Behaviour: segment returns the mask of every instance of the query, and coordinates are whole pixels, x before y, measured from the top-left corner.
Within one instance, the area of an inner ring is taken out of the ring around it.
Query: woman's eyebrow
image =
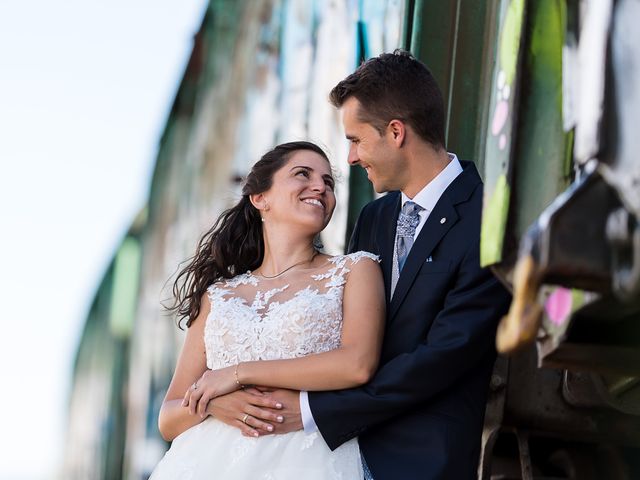
[[[290,171],[292,171],[297,168],[301,168],[309,171],[313,171],[315,170],[311,167],[303,165],[296,165],[291,168]],[[326,173],[328,174],[322,174],[323,178],[328,178],[332,180],[334,180],[334,179],[333,175]]]

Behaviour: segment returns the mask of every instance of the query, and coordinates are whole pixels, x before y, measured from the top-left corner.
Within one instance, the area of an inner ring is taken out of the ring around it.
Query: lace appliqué
[[[252,449],[258,448],[257,442],[258,438],[250,438],[240,437],[232,444],[230,449],[231,451],[230,461],[231,465],[233,465],[243,460]]]
[[[234,288],[240,285],[245,285],[250,284],[248,285],[258,286],[258,279],[248,271],[248,272],[236,276],[232,278],[225,281],[226,285],[231,288]]]
[[[261,289],[263,281],[250,273],[243,274],[228,280],[219,281],[208,289],[212,309],[205,325],[205,344],[208,369],[221,368],[245,361],[293,358],[331,350],[340,346],[342,323],[342,299],[343,289],[350,266],[365,258],[379,262],[378,257],[365,251],[328,258],[329,267],[326,271],[310,276],[308,280],[296,288],[288,284],[277,288]],[[244,288],[243,295],[239,294],[240,288]]]
[[[282,292],[287,289],[290,285],[286,285],[282,287],[269,290],[263,293],[261,292],[257,292],[256,296],[252,304],[252,308],[257,311],[257,310],[261,310],[265,308],[271,298],[275,295]]]
[[[301,450],[304,450],[310,448],[318,438],[319,436],[318,432],[315,432],[305,435],[304,439],[301,443],[301,447],[300,445]]]
[[[367,258],[374,261],[379,262],[380,261],[378,256],[364,251],[359,251],[348,255],[332,257],[328,260],[335,265],[325,273],[311,276],[315,280],[321,280],[329,278],[330,280],[325,286],[329,288],[343,285],[346,281],[344,277],[350,270],[346,266],[347,260],[350,260],[353,265],[363,258]]]

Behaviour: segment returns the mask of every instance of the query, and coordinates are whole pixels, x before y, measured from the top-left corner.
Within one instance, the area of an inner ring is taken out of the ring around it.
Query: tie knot
[[[419,223],[419,213],[423,208],[415,203],[408,200],[403,206],[398,218],[397,227],[397,235],[401,237],[409,237],[413,238],[417,227]]]
[[[408,201],[403,205],[402,209],[402,213],[405,215],[410,216],[417,216],[420,211],[424,209],[419,205],[414,202],[410,201]]]

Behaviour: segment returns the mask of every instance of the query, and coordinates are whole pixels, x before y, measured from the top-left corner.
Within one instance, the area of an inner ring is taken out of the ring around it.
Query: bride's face
[[[308,150],[300,150],[293,153],[290,158],[274,175],[271,188],[262,194],[267,210],[263,210],[262,214],[266,222],[294,223],[303,228],[307,227],[310,233],[317,233],[324,229],[330,220],[335,207],[334,182],[329,162],[322,156],[315,152]]]

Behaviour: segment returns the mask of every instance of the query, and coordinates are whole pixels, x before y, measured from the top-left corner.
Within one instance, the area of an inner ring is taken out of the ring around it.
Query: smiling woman
[[[292,235],[297,243],[301,237],[317,234],[327,226],[335,206],[335,198],[329,160],[321,148],[311,142],[291,142],[277,146],[265,154],[253,167],[245,180],[240,201],[222,214],[208,232],[204,234],[190,263],[179,274],[174,284],[175,303],[173,309],[189,328],[200,312],[201,298],[211,284],[222,278],[231,278],[236,275],[259,267],[274,260],[265,256],[265,251],[270,249],[269,240],[275,235],[274,241],[283,247],[282,236]],[[288,251],[288,262],[296,254],[309,259],[314,250],[312,241],[301,247],[302,252]],[[304,199],[320,199],[324,206],[321,217],[306,205]],[[271,264],[267,266],[277,268],[281,265]]]
[[[295,142],[278,145],[258,160],[247,177],[239,203],[225,212],[203,237],[193,258],[174,283],[175,310],[188,327],[187,336],[159,415],[159,428],[164,438],[174,443],[152,475],[153,480],[172,479],[187,472],[193,480],[209,478],[250,478],[253,472],[280,479],[363,478],[358,442],[353,439],[332,452],[318,434],[307,436],[301,429],[297,390],[330,390],[354,387],[366,383],[377,367],[382,337],[384,313],[384,290],[376,256],[365,252],[330,257],[314,247],[314,237],[327,226],[335,207],[334,181],[328,159],[321,149],[310,142]],[[250,388],[246,385],[267,385],[272,393]]]
[[[250,199],[254,206],[260,210],[266,233],[265,240],[272,238],[281,244],[283,235],[293,238],[319,232],[325,228],[332,216],[336,203],[334,192],[334,181],[328,160],[325,155],[312,150],[300,150],[293,153],[286,166],[274,174],[273,182],[277,187],[256,195],[252,195]],[[273,265],[264,265],[270,270],[279,266]]]

